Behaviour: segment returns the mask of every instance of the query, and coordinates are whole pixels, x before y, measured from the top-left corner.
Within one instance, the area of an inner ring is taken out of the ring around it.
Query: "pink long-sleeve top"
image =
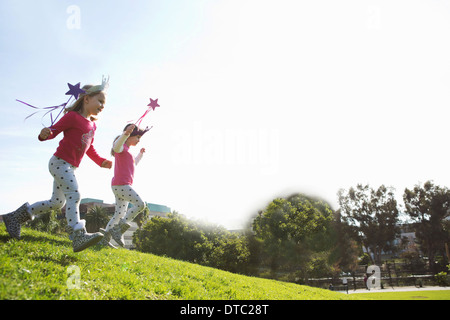
[[[51,133],[46,140],[54,139],[59,133],[63,132],[64,136],[59,145],[54,155],[66,161],[75,167],[79,167],[81,160],[86,153],[97,165],[101,166],[106,159],[99,156],[93,145],[96,124],[80,115],[78,112],[70,111],[63,116],[59,121],[50,127]],[[41,141],[43,140],[39,137]]]
[[[112,185],[132,185],[133,183],[135,167],[135,161],[133,155],[129,151],[129,146],[124,143],[122,152],[115,153],[114,172],[114,176],[112,180]]]
[[[126,142],[130,135],[124,133],[116,139],[113,145],[114,157],[115,157],[114,168],[114,176],[112,180],[112,186],[125,185],[132,185],[134,177],[135,167],[140,161],[143,157],[143,153],[141,151],[135,158],[129,151],[129,147]]]

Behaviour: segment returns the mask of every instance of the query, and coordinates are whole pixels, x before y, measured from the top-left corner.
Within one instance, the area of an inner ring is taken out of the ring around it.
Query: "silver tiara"
[[[93,86],[85,91],[87,95],[88,94],[96,92],[105,91],[108,89],[109,85],[109,75],[107,78],[104,76],[102,76],[102,83],[101,85],[97,85]]]

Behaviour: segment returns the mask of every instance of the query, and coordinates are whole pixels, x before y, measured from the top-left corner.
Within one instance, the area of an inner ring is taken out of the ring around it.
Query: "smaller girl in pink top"
[[[141,149],[139,154],[135,157],[129,152],[129,148],[138,144],[142,135],[146,133],[149,129],[140,129],[133,124],[128,124],[124,129],[123,134],[115,139],[111,153],[115,157],[114,172],[114,176],[112,180],[112,189],[116,199],[115,210],[115,214],[104,229],[99,229],[104,235],[102,243],[106,245],[112,246],[109,242],[112,237],[120,246],[124,247],[124,242],[123,235],[131,225],[129,224],[139,213],[145,209],[145,203],[132,187],[135,167],[140,161],[145,152],[145,148]],[[129,203],[134,204],[128,209]]]

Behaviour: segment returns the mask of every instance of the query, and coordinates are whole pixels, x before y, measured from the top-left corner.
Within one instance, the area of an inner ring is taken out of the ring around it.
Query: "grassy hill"
[[[22,232],[22,239],[18,241],[9,237],[2,222],[0,226],[0,299],[145,299],[162,300],[179,299],[202,300],[270,300],[313,299],[317,300],[330,299],[357,299],[352,296],[320,289],[288,283],[239,275],[190,263],[124,249],[90,248],[79,253],[73,253],[71,246],[71,241],[64,237],[52,235],[24,228]],[[68,283],[79,287],[79,289],[68,289]],[[79,270],[79,282],[75,282],[76,270]],[[75,270],[69,266],[76,266]]]

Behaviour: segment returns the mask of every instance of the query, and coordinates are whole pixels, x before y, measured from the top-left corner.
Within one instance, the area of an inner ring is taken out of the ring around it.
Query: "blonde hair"
[[[67,113],[71,111],[75,111],[80,113],[83,109],[84,105],[84,97],[87,96],[92,97],[102,92],[101,90],[89,93],[81,93],[76,101],[69,107],[65,108],[64,113]],[[86,91],[94,86],[92,85],[85,85],[81,88],[85,91]],[[97,118],[93,116],[89,116],[91,121],[95,121],[98,119]]]

